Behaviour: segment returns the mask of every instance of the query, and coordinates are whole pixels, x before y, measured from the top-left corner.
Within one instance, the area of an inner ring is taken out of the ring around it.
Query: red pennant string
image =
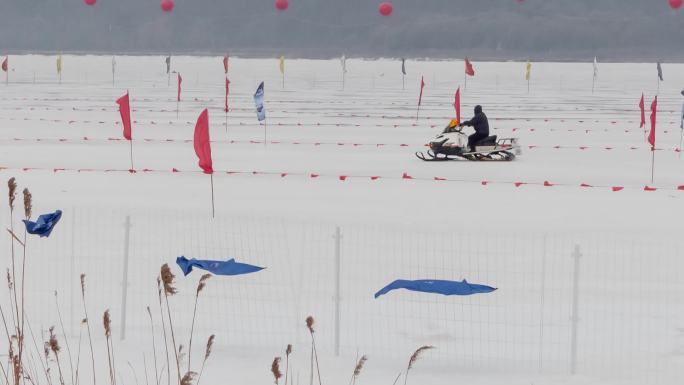
[[[624,188],[625,187],[617,186],[613,186],[612,189],[613,192],[617,192],[623,190]]]

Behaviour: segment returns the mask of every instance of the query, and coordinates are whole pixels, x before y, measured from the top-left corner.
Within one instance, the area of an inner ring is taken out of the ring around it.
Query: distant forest
[[[656,61],[684,60],[684,9],[677,11],[670,9],[666,0],[527,0],[521,3],[515,0],[393,0],[394,12],[390,17],[381,17],[377,10],[379,0],[289,0],[290,8],[283,12],[275,9],[273,0],[176,0],[174,12],[167,14],[160,11],[159,0],[98,0],[96,6],[87,6],[80,0],[0,0],[0,55],[6,52],[179,53],[229,53],[244,56],[332,57],[343,53],[348,56],[434,58],[460,57],[467,54],[479,60],[490,59],[584,60],[597,55],[603,60]]]

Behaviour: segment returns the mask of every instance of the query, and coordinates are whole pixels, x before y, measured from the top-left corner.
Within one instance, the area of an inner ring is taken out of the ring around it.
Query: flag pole
[[[680,139],[679,150],[678,155],[680,159],[681,157],[682,145],[682,141],[684,137],[684,129],[681,129],[680,132]]]
[[[133,139],[129,140],[130,144],[130,156],[131,166],[131,170],[134,170],[133,153]]]
[[[215,212],[214,193],[213,175],[213,171],[210,175],[211,191],[212,210],[212,218],[216,217],[215,216]]]
[[[405,90],[405,74],[402,74],[402,90]]]
[[[652,147],[652,168],[651,183],[655,182],[654,181],[654,169],[655,153],[655,149],[656,148]]]

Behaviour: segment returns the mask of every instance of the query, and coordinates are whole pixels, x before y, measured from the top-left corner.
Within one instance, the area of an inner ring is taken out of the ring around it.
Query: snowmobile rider
[[[476,132],[468,137],[468,146],[471,152],[475,152],[476,148],[475,147],[476,143],[489,136],[489,126],[487,116],[483,113],[481,105],[477,105],[474,109],[474,116],[471,120],[464,122],[460,124],[461,127],[466,126],[472,126]]]

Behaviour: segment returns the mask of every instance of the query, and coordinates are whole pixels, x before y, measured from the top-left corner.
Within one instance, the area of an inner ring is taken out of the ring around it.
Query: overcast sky
[[[669,8],[667,0],[526,0],[523,4],[513,0],[394,0],[394,14],[384,18],[377,13],[378,0],[290,0],[290,8],[284,12],[277,11],[272,0],[175,0],[176,6],[172,14],[162,14],[158,0],[99,0],[95,6],[86,6],[82,0],[0,0],[0,51],[46,52],[181,53],[230,53],[254,56],[325,57],[341,55],[375,57],[459,57],[467,54],[477,59],[584,59],[596,55],[605,60],[684,60],[684,9],[675,12]]]

